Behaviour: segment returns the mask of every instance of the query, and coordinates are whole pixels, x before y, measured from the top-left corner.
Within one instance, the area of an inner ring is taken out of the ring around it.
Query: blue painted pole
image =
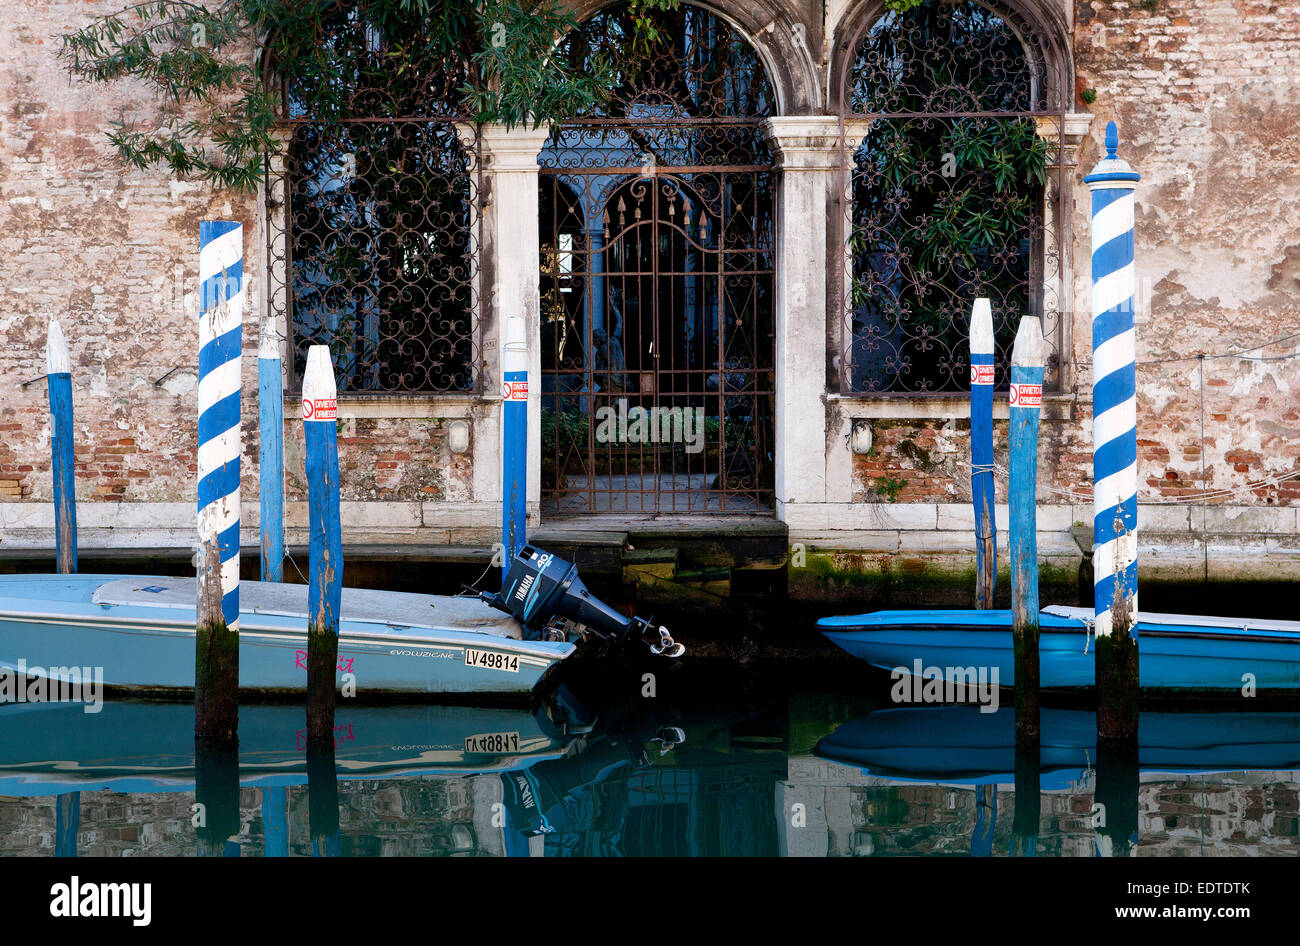
[[[503,578],[515,556],[526,543],[528,383],[528,350],[525,320],[520,316],[512,316],[507,320],[505,344],[503,348],[503,448],[502,487],[503,517],[502,534],[503,556]]]
[[[51,319],[47,341],[47,377],[51,425],[52,470],[57,571],[61,574],[72,574],[77,572],[77,538],[71,366],[69,349],[59,323]]]
[[[329,348],[323,345],[313,345],[309,350],[303,382],[302,398],[309,507],[309,553],[307,722],[308,739],[333,739],[339,624],[343,567],[340,514],[340,485],[337,446],[337,390]]]
[[[261,580],[271,582],[283,582],[284,547],[283,542],[283,394],[281,348],[276,319],[270,316],[263,323],[259,346],[258,370],[259,378],[259,443]]]
[[[977,298],[973,305],[970,327],[971,390],[971,479],[976,538],[976,608],[989,609],[993,608],[997,569],[993,437],[992,411],[994,376],[994,335],[990,303],[987,298]]]
[[[288,801],[286,788],[282,786],[267,786],[262,789],[262,810],[264,845],[264,857],[287,857],[289,853],[288,814]]]
[[[236,740],[238,711],[238,660],[241,412],[240,408],[243,300],[243,225],[228,221],[205,221],[200,223],[200,281],[198,423],[198,592],[196,610],[196,737],[232,741]]]
[[[1009,516],[1015,695],[1015,724],[1017,743],[1038,743],[1040,731],[1039,678],[1039,592],[1036,535],[1036,500],[1038,433],[1044,369],[1044,342],[1038,317],[1028,316],[1021,320],[1013,349],[1009,394],[1010,444]]]
[[[1134,316],[1135,277],[1134,248],[1134,191],[1141,176],[1117,155],[1118,135],[1115,123],[1110,122],[1104,135],[1107,154],[1084,179],[1092,194],[1092,280],[1094,496],[1094,620],[1099,739],[1136,739],[1137,731],[1138,661],[1137,620],[1137,521],[1136,340]]]

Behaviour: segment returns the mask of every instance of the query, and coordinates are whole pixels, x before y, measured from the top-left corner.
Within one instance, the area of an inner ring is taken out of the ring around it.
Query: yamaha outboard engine
[[[491,606],[512,615],[527,629],[539,635],[556,616],[578,623],[610,644],[623,645],[634,635],[645,642],[653,653],[676,658],[685,652],[684,646],[674,641],[664,627],[655,628],[651,622],[639,617],[625,617],[591,594],[580,579],[575,565],[528,544],[515,556],[499,593],[484,592],[479,595]]]

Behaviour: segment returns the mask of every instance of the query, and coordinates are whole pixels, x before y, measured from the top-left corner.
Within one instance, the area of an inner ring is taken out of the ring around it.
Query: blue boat
[[[444,596],[343,588],[340,613],[337,669],[339,686],[352,683],[357,697],[521,697],[537,692],[585,641],[622,645],[644,640],[653,652],[675,658],[684,650],[665,631],[640,618],[623,616],[588,593],[573,565],[528,545],[516,556],[500,593]],[[59,679],[67,668],[93,668],[107,688],[124,693],[153,696],[192,693],[194,682],[197,579],[77,574],[73,575],[0,575],[0,673],[16,678]],[[289,694],[306,691],[308,592],[306,585],[242,582],[240,588],[240,689],[246,693]]]
[[[1248,682],[1259,692],[1300,692],[1300,622],[1207,617],[1141,612],[1138,623],[1140,685],[1145,689],[1240,695]],[[1014,686],[1011,616],[1010,610],[914,610],[881,612],[822,618],[817,625],[826,637],[851,654],[881,669],[914,674],[919,665],[928,676],[937,670],[947,681],[973,668],[986,668],[1000,686]],[[1040,612],[1040,687],[1056,689],[1093,687],[1096,680],[1090,609],[1051,606]]]
[[[1015,776],[1014,709],[1006,706],[988,714],[968,705],[882,708],[839,727],[816,745],[816,756],[863,770],[866,774],[898,780],[967,784],[1013,783]],[[1255,770],[1288,771],[1300,769],[1300,712],[1142,712],[1139,724],[1139,766],[1142,771],[1183,774]],[[1043,790],[1062,790],[1079,781],[1097,763],[1095,712],[1045,707],[1041,712],[1040,760]]]

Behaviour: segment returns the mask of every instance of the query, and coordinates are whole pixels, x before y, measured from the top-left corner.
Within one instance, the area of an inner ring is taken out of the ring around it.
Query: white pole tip
[[[975,300],[972,309],[970,328],[970,349],[972,353],[987,354],[994,354],[994,334],[990,302],[988,298],[980,297]]]
[[[279,320],[276,315],[270,314],[262,321],[259,337],[259,359],[281,360]]]
[[[1035,316],[1026,316],[1021,319],[1013,347],[1012,362],[1014,366],[1034,368],[1043,367],[1046,347],[1039,318]]]
[[[304,400],[336,399],[337,391],[333,368],[328,346],[322,345],[314,345],[309,348],[303,379],[302,395]]]
[[[51,375],[71,372],[70,353],[64,334],[58,321],[53,319],[49,323],[46,352],[47,360],[47,373]]]

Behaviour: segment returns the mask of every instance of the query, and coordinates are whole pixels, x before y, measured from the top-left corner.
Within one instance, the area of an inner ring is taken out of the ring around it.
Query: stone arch
[[[1070,112],[1073,103],[1075,77],[1070,24],[1063,5],[1057,0],[972,0],[996,13],[1007,14],[1031,27],[1037,42],[1037,51],[1044,61],[1044,74],[1050,78],[1051,87],[1044,92],[1050,112]],[[849,112],[844,95],[856,50],[868,30],[887,10],[884,0],[851,0],[833,29],[833,40],[830,62],[823,91],[829,110]]]
[[[763,64],[776,95],[777,115],[820,114],[826,103],[818,77],[819,69],[810,51],[822,45],[822,25],[819,21],[807,22],[801,20],[781,0],[723,0],[711,3],[683,0],[683,2],[709,11],[736,29],[753,48]],[[616,0],[580,0],[566,4],[579,20],[584,20],[604,8],[615,4]],[[797,41],[800,26],[805,40]]]

